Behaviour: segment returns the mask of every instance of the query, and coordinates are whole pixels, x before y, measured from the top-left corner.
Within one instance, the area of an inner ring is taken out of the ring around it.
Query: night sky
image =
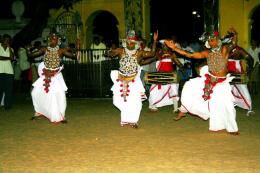
[[[193,37],[199,37],[203,32],[203,0],[189,1],[182,0],[182,1],[157,0],[156,0],[151,0],[151,30],[153,31],[157,29],[159,30],[159,35],[162,37],[170,37],[173,35],[179,39],[184,40],[190,39]],[[200,15],[200,18],[194,17],[191,12],[195,10],[198,11]]]

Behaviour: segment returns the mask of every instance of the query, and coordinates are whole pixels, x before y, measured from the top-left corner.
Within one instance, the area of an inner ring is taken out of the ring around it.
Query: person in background
[[[147,85],[144,80],[144,77],[145,73],[150,72],[150,64],[153,62],[150,62],[150,63],[142,65],[141,68],[141,75],[140,75],[142,82],[144,86],[146,95],[150,94],[149,93],[150,85]],[[146,39],[141,39],[140,44],[140,50],[145,51],[151,51],[151,50],[147,45]]]
[[[153,38],[153,45],[151,51],[145,51],[139,49],[140,43],[134,31],[129,31],[125,40],[123,40],[123,47],[112,49],[107,52],[107,56],[112,57],[119,57],[119,70],[111,70],[111,78],[113,82],[113,85],[111,89],[113,93],[113,104],[120,110],[121,114],[121,118],[120,125],[122,126],[129,125],[134,128],[138,128],[138,123],[142,107],[142,98],[144,98],[145,92],[140,76],[141,70],[141,65],[147,64],[147,61],[150,61],[150,59],[154,58],[156,50],[156,43],[158,36],[158,32],[155,32]]]
[[[94,36],[93,41],[94,42],[90,45],[90,49],[95,49],[93,50],[100,49],[106,49],[106,46],[103,42],[102,44],[101,37],[99,36]]]
[[[149,108],[151,112],[157,112],[159,107],[161,107],[169,105],[173,105],[173,112],[177,112],[178,110],[178,103],[179,99],[178,94],[179,83],[175,83],[163,84],[157,83],[159,84],[152,84],[150,89],[149,104]],[[175,68],[174,70],[174,63],[178,67],[180,71],[183,70],[183,66],[180,62],[175,53],[170,50],[164,43],[164,40],[162,40],[160,49],[157,49],[157,51],[156,55],[158,60],[156,64],[157,72],[166,73],[173,73],[173,72],[177,73]]]
[[[38,68],[39,64],[43,61],[43,57],[45,57],[43,55],[32,59],[31,62],[32,62],[31,66],[32,70],[32,83],[34,83],[39,77],[38,72]],[[42,45],[41,41],[35,41],[32,48],[31,49],[32,52],[35,52],[41,49]]]
[[[259,75],[259,61],[260,49],[257,45],[257,42],[254,40],[252,40],[251,43],[251,45],[248,50],[248,53],[253,57],[254,61],[253,68],[250,75],[249,87],[249,91],[250,90],[252,94],[258,94],[259,90],[258,86],[257,86]]]
[[[29,76],[31,71],[30,66],[31,68],[29,57],[28,59],[27,50],[31,48],[31,43],[26,43],[20,47],[19,48],[17,52],[18,58],[18,63],[20,67],[21,71],[21,92],[26,95],[27,93],[28,95],[30,94],[31,84],[31,79],[30,81]]]
[[[2,37],[0,44],[0,99],[2,102],[2,98],[3,100],[4,109],[7,110],[11,109],[13,102],[13,88],[14,76],[14,72],[11,61],[14,59],[14,53],[12,48],[11,47],[11,36],[7,34],[4,34]]]
[[[181,107],[179,108],[180,112],[176,118],[178,120],[184,117],[187,112],[196,115],[205,120],[209,120],[209,131],[218,131],[225,130],[229,133],[235,135],[239,135],[236,119],[236,111],[234,107],[234,98],[231,92],[231,87],[229,83],[233,78],[228,75],[228,69],[227,69],[229,53],[233,47],[228,45],[222,45],[218,31],[211,32],[205,33],[201,36],[201,40],[205,42],[205,47],[208,49],[198,52],[190,53],[180,48],[177,48],[175,44],[171,41],[165,41],[165,44],[169,47],[174,51],[188,58],[202,59],[205,58],[207,59],[207,66],[205,66],[206,69],[204,74],[199,77],[193,78],[186,82],[183,88],[181,96]],[[234,35],[233,39],[237,39],[237,34],[232,27],[230,30]]]

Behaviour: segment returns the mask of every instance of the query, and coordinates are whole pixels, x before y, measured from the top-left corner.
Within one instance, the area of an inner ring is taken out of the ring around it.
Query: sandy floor
[[[142,113],[140,119],[140,129],[135,129],[128,127],[120,127],[119,124],[120,117],[119,112],[112,104],[112,100],[108,99],[104,100],[92,99],[68,99],[68,105],[66,115],[69,124],[51,124],[45,118],[34,121],[29,120],[33,114],[33,108],[30,99],[24,99],[17,101],[14,108],[7,112],[0,108],[0,173],[194,173],[260,173],[260,109],[258,105],[260,104],[260,96],[253,96],[254,105],[256,114],[250,117],[246,117],[246,111],[241,109],[237,109],[237,120],[240,132],[240,136],[233,136],[223,132],[214,133],[208,131],[208,121],[204,121],[196,117],[189,116],[178,122],[173,121],[172,106],[161,108],[158,113],[149,113],[147,101],[144,103]]]

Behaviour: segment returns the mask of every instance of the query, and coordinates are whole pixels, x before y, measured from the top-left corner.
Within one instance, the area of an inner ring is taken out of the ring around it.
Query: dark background
[[[194,38],[198,38],[202,34],[204,29],[203,26],[203,0],[190,1],[184,0],[180,1],[158,0],[151,0],[151,30],[153,31],[157,29],[159,30],[159,35],[162,37],[171,37],[173,34],[177,39],[184,40]],[[199,18],[192,14],[194,10],[198,11],[200,15]]]
[[[151,6],[151,32],[152,32],[158,29],[160,38],[171,37],[172,35],[176,36],[180,40],[187,40],[196,39],[203,33],[204,29],[203,3],[203,0],[151,0],[150,4]],[[253,21],[252,26],[251,37],[255,39],[260,43],[260,33],[259,35],[260,27],[260,8],[258,8],[252,17]],[[2,0],[0,8],[0,19],[10,19],[14,18],[11,7],[13,0]],[[38,0],[24,0],[25,7],[24,18],[31,18],[34,14],[35,7]],[[198,11],[200,15],[200,18],[195,17],[191,12],[195,10]]]

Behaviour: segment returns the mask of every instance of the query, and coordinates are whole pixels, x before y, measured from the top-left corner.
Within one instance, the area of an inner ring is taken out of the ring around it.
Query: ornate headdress
[[[199,38],[200,41],[205,42],[205,47],[207,48],[211,48],[208,42],[209,39],[218,39],[219,45],[221,45],[221,41],[219,37],[219,33],[218,31],[214,31],[212,32],[204,32]]]
[[[126,39],[122,39],[122,43],[123,47],[126,47],[126,42],[132,42],[136,43],[137,47],[136,45],[136,49],[138,49],[140,45],[141,40],[139,38],[136,34],[134,30],[130,30],[127,32],[127,36]]]
[[[204,32],[199,38],[199,40],[205,42],[209,40],[210,39],[215,38],[219,38],[219,32],[217,31],[213,31],[215,32]]]

